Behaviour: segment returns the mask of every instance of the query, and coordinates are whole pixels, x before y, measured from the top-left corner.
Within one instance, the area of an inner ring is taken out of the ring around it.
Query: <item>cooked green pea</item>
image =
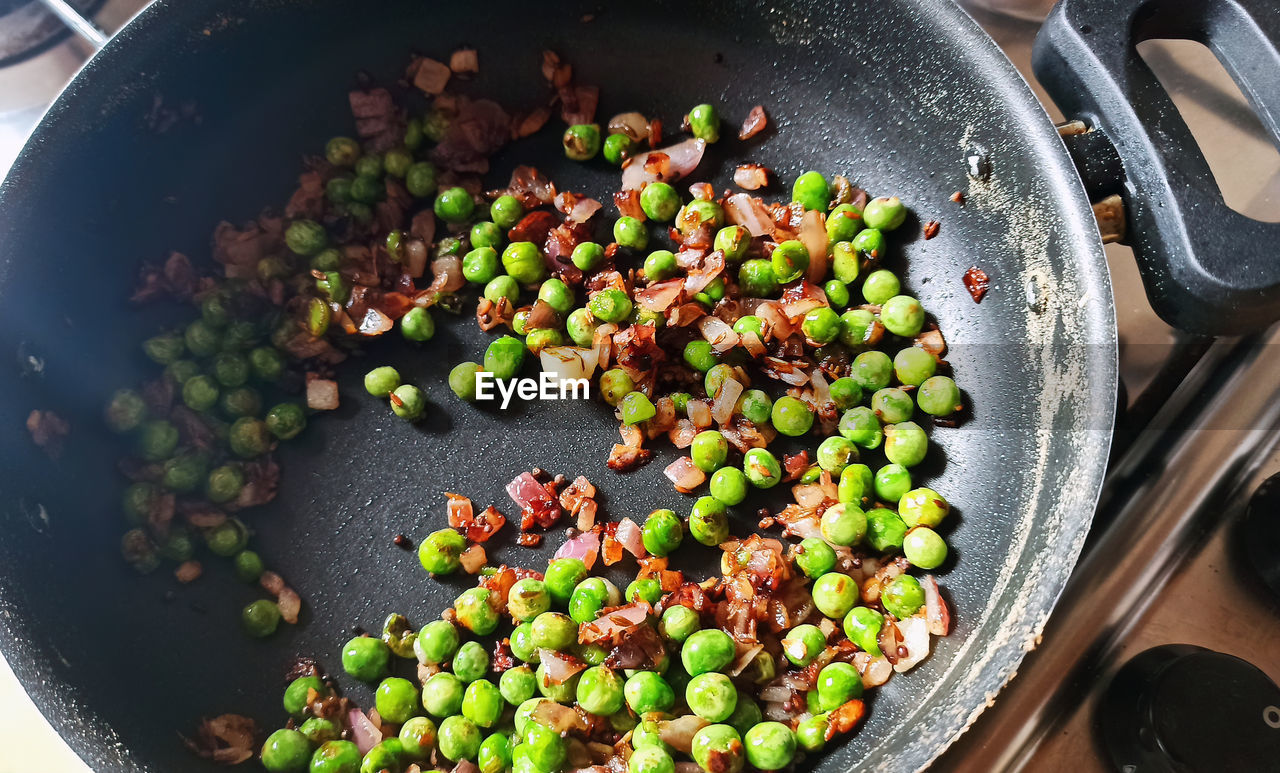
[[[816,578],[833,570],[836,564],[837,558],[834,551],[826,541],[815,537],[811,537],[803,540],[795,551],[795,561],[798,568],[809,578]]]
[[[819,446],[816,452],[817,463],[821,469],[836,475],[840,474],[848,465],[858,461],[857,445],[842,436],[837,435],[826,438]]]
[[[494,279],[498,274],[499,259],[496,250],[491,246],[478,246],[465,255],[462,261],[462,271],[464,278],[471,282],[479,284],[486,284]]]
[[[613,230],[614,241],[622,246],[636,250],[644,250],[648,243],[649,236],[648,231],[644,223],[637,219],[629,216],[622,216],[614,223]]]
[[[630,376],[623,369],[615,368],[607,371],[601,375],[599,385],[600,393],[603,399],[611,406],[616,406],[621,403],[624,397],[634,391],[635,385]]]
[[[712,724],[699,730],[693,737],[691,745],[691,756],[704,771],[715,771],[715,773],[740,773],[745,763],[745,753],[741,738],[737,731],[727,724]]]
[[[738,280],[740,288],[744,295],[755,297],[769,297],[777,294],[779,288],[778,281],[774,273],[771,261],[763,259],[751,259],[743,262],[739,270]]]
[[[286,689],[283,698],[283,705],[286,712],[296,718],[301,718],[309,702],[309,693],[314,690],[318,697],[325,697],[329,692],[323,681],[318,676],[310,675],[294,679]]]
[[[883,424],[895,424],[909,420],[914,412],[914,404],[910,396],[902,390],[894,387],[886,387],[875,392],[872,397],[871,408]]]
[[[419,716],[407,720],[401,727],[398,737],[401,743],[403,753],[410,760],[425,760],[435,748],[437,737],[437,729],[433,721],[426,717]]]
[[[794,665],[800,668],[808,666],[826,647],[826,637],[816,625],[802,624],[791,629],[781,641],[782,650],[787,659]]]
[[[862,289],[863,296],[867,303],[875,305],[883,304],[899,293],[901,286],[899,279],[891,271],[880,269],[869,274],[864,282]]]
[[[864,213],[864,219],[867,227],[883,230],[893,230],[899,227],[905,221],[906,213],[906,208],[897,196],[885,198],[881,197],[873,199],[867,203]]]
[[[807,312],[802,320],[801,327],[802,332],[810,342],[824,344],[835,340],[841,332],[841,323],[839,315],[833,310],[826,306],[819,306]]]
[[[701,629],[700,616],[690,608],[680,605],[668,607],[663,613],[659,627],[659,632],[667,639],[677,644],[684,644],[690,636]]]
[[[232,518],[205,533],[206,544],[215,555],[230,557],[244,549],[248,541],[248,531],[243,522],[236,518]]]
[[[823,667],[819,674],[816,688],[821,711],[832,711],[850,700],[861,697],[863,693],[863,686],[859,672],[851,663],[833,662]]]
[[[364,386],[369,394],[376,397],[386,397],[397,387],[402,383],[399,372],[394,368],[389,366],[381,366],[369,371],[364,378]]]
[[[631,155],[634,143],[628,135],[621,133],[612,133],[605,138],[602,149],[602,154],[606,161],[612,165],[619,166]]]
[[[852,348],[860,348],[871,342],[878,326],[878,322],[870,311],[863,309],[851,309],[844,312],[840,317],[841,329],[838,340],[846,346]]]
[[[464,591],[455,600],[454,607],[458,623],[480,637],[493,633],[499,622],[498,613],[489,602],[490,590],[482,588],[471,588]]]
[[[675,773],[675,764],[671,754],[661,747],[649,746],[636,749],[627,762],[627,773]]]
[[[541,649],[564,650],[576,643],[578,626],[568,615],[556,612],[544,612],[536,617],[531,623],[533,645]]]
[[[729,537],[729,526],[724,503],[710,496],[704,496],[695,501],[689,519],[690,534],[701,544],[709,546],[716,546],[726,541]]]
[[[686,703],[695,714],[711,722],[722,722],[731,715],[736,705],[737,691],[728,677],[722,673],[708,672],[693,676],[685,690]]]
[[[642,601],[652,606],[656,605],[663,595],[661,584],[654,578],[645,578],[636,580],[629,584],[624,592],[624,599],[628,604]]]
[[[593,271],[605,261],[605,252],[603,247],[595,242],[583,242],[575,246],[571,254],[571,260],[576,267],[587,272]]]
[[[707,474],[713,472],[724,466],[727,459],[729,447],[728,442],[720,432],[715,430],[703,430],[694,437],[690,447],[690,454],[695,466]]]
[[[843,629],[847,637],[856,645],[874,657],[881,657],[883,653],[880,649],[878,642],[879,634],[883,624],[883,615],[876,611],[862,606],[856,606],[848,613],[843,622]]]
[[[826,282],[823,286],[823,290],[831,307],[837,310],[846,307],[850,301],[850,293],[846,284],[837,279],[833,279]]]
[[[908,575],[901,575],[892,581],[883,590],[881,596],[881,602],[886,611],[892,614],[899,619],[904,619],[913,615],[924,605],[925,599],[923,588],[915,577]]]
[[[951,378],[944,376],[933,376],[921,383],[916,393],[916,400],[921,410],[926,413],[935,416],[947,416],[957,411],[961,406],[961,397],[959,389]]]
[[[851,441],[862,448],[871,450],[880,446],[883,439],[883,429],[879,420],[869,407],[857,406],[845,412],[839,421],[837,427],[841,436]]]
[[[797,398],[786,395],[774,402],[771,414],[771,420],[774,427],[779,433],[794,437],[805,435],[813,425],[814,417],[811,406],[807,403]]]
[[[440,725],[437,742],[440,753],[448,759],[455,762],[465,759],[474,760],[478,753],[482,740],[480,731],[471,720],[463,716],[454,715],[443,719]]]
[[[884,508],[874,508],[866,512],[866,541],[876,550],[882,552],[902,547],[904,536],[908,528],[898,514],[891,510]]]
[[[220,393],[219,385],[213,377],[205,375],[197,375],[187,380],[182,387],[182,399],[184,404],[193,411],[202,412],[207,411],[217,404]]]
[[[645,521],[642,530],[642,538],[646,551],[655,556],[664,557],[679,547],[683,538],[683,526],[678,516],[672,511],[668,509],[660,509],[652,512]]]
[[[252,458],[267,452],[271,448],[272,438],[267,426],[264,422],[251,417],[242,417],[233,422],[229,430],[228,441],[232,453],[242,458]]]
[[[596,666],[582,672],[576,690],[577,704],[590,713],[601,715],[610,715],[620,710],[624,703],[624,682],[610,667]]]
[[[310,740],[312,744],[318,745],[341,738],[342,728],[338,723],[331,719],[319,717],[310,717],[300,724],[299,731]]]
[[[588,308],[594,317],[604,322],[618,323],[625,319],[631,313],[633,305],[631,300],[624,291],[611,287],[602,290],[592,295],[588,302]]]
[[[800,278],[808,268],[809,260],[808,250],[801,241],[793,239],[785,241],[777,245],[772,254],[770,262],[776,281],[780,284],[786,284]]]
[[[760,448],[749,449],[744,455],[743,464],[743,471],[748,481],[757,488],[771,488],[779,483],[782,478],[781,466],[776,457],[766,449]]]
[[[396,677],[390,677],[381,682],[375,692],[375,706],[381,718],[391,723],[402,724],[416,714],[419,701],[418,689],[408,680]]]
[[[812,593],[814,604],[822,614],[834,619],[839,619],[845,616],[858,600],[859,590],[857,582],[848,576],[837,572],[830,572],[819,577],[813,584]]]
[[[856,253],[867,255],[874,259],[880,257],[884,251],[884,241],[883,232],[878,229],[868,227],[858,233],[851,242],[851,246]]]
[[[850,375],[865,391],[874,391],[888,387],[892,371],[892,362],[885,353],[878,351],[868,351],[857,355],[851,364]]]
[[[523,748],[538,771],[558,771],[565,761],[567,756],[565,744],[559,733],[535,722],[526,722],[523,734],[523,742],[518,749]]]
[[[310,256],[316,254],[328,244],[328,236],[323,226],[315,221],[302,219],[294,221],[285,230],[285,242],[287,247],[296,254],[304,256]]]
[[[909,468],[918,464],[925,458],[928,446],[928,438],[924,430],[915,422],[907,421],[885,427],[884,452],[889,461]]]
[[[365,636],[358,636],[348,641],[343,650],[341,659],[344,670],[355,679],[371,683],[379,680],[386,674],[390,658],[390,649],[381,639]]]
[[[941,565],[946,559],[948,550],[943,538],[927,526],[917,526],[907,531],[903,539],[902,547],[903,553],[910,563],[922,569],[934,569]]]
[[[569,126],[563,134],[562,142],[566,158],[577,161],[587,161],[594,157],[600,150],[602,140],[599,125],[595,124],[577,124]]]
[[[560,330],[545,328],[528,331],[525,341],[525,345],[530,352],[536,355],[546,347],[564,345],[564,337]]]
[[[502,253],[501,260],[506,273],[519,284],[526,285],[533,285],[543,280],[546,275],[546,266],[538,246],[527,240],[509,243]]]
[[[846,242],[854,238],[863,227],[863,212],[851,204],[841,204],[832,209],[826,220],[826,229],[829,243]]]
[[[688,235],[704,224],[708,225],[713,232],[724,226],[725,214],[723,209],[717,202],[698,199],[694,199],[683,207],[677,215],[676,226],[679,232],[684,235]]]
[[[949,511],[949,505],[946,499],[932,489],[921,487],[907,492],[902,496],[898,504],[898,510],[901,517],[908,526],[913,527],[918,525],[936,528],[942,521]]]
[[[644,276],[651,282],[658,282],[676,276],[678,268],[674,254],[668,250],[657,250],[650,253],[646,258],[643,265]]]
[[[894,372],[899,381],[904,385],[919,386],[935,374],[937,362],[933,355],[915,346],[902,349],[895,356],[893,362]]]
[[[437,217],[448,223],[460,223],[469,219],[474,211],[475,203],[471,193],[460,187],[453,187],[439,193],[434,203],[434,212]]]
[[[818,171],[808,171],[798,176],[793,185],[792,200],[801,203],[805,209],[827,212],[831,198],[830,186],[825,178]]]
[[[353,166],[361,155],[361,148],[356,140],[346,137],[339,136],[331,139],[326,143],[325,156],[330,164],[341,167]]]
[[[483,646],[479,642],[469,641],[460,646],[453,658],[452,667],[453,673],[462,683],[471,683],[481,678],[487,673],[489,666],[489,657]]]
[[[700,104],[691,109],[687,116],[688,125],[691,132],[694,136],[709,143],[714,143],[718,141],[720,134],[720,118],[717,110],[712,104]]]
[[[525,211],[523,206],[519,199],[509,194],[505,194],[495,199],[490,206],[490,219],[501,228],[509,229],[516,225],[524,215]]]
[[[731,225],[720,229],[716,234],[713,243],[713,249],[722,251],[727,262],[736,262],[742,260],[746,255],[750,247],[752,238],[750,233],[745,227],[738,225]]]
[[[713,628],[700,630],[693,633],[686,639],[680,652],[682,665],[687,673],[693,676],[719,671],[734,661],[736,649],[732,638],[722,630]]]
[[[510,639],[510,644],[513,655],[525,662],[536,665],[541,661],[537,648],[533,646],[532,635],[532,627],[530,623],[525,623],[514,627]]]
[[[681,206],[680,197],[674,188],[667,183],[658,181],[650,183],[643,188],[640,195],[640,201],[641,207],[647,217],[656,222],[667,222],[673,219]]]
[[[725,466],[719,469],[711,476],[709,486],[711,496],[727,505],[737,505],[745,499],[747,494],[747,480],[745,474],[738,468]]]
[[[454,674],[447,672],[438,672],[430,677],[424,684],[421,693],[422,707],[431,715],[441,718],[453,716],[460,712],[465,689],[464,685]]]
[[[469,402],[477,400],[476,374],[482,369],[479,364],[472,362],[463,362],[455,366],[449,373],[448,382],[451,390],[460,398]]]
[[[905,493],[911,489],[911,479],[909,471],[903,466],[895,464],[888,464],[877,471],[874,482],[876,495],[880,501],[897,503]]]
[[[619,405],[620,412],[624,425],[635,425],[653,418],[656,414],[656,408],[646,395],[638,391],[634,391],[625,395]]]
[[[499,689],[502,696],[510,705],[517,706],[533,697],[537,690],[537,684],[534,672],[529,666],[524,665],[504,671],[499,682]]]
[[[561,605],[567,604],[574,588],[587,577],[589,573],[581,559],[566,557],[554,559],[549,563],[544,578],[543,584],[552,601]]]
[[[504,708],[504,700],[499,688],[486,679],[478,679],[471,682],[466,689],[461,707],[462,715],[481,728],[489,728],[494,726],[500,718]]]
[[[526,349],[523,343],[518,339],[507,334],[492,341],[487,348],[484,357],[484,370],[493,374],[495,378],[504,380],[514,378],[519,372],[524,363]]]
[[[918,300],[912,297],[904,295],[895,295],[884,302],[881,309],[880,318],[888,332],[908,338],[918,335],[922,330],[925,317],[924,311]]]
[[[510,589],[508,595],[508,610],[514,620],[518,622],[531,621],[539,615],[549,610],[552,602],[552,597],[544,581],[531,578],[523,578],[515,583]]]
[[[796,750],[796,736],[789,727],[779,722],[770,721],[756,724],[747,731],[743,737],[746,758],[751,765],[762,771],[779,770],[791,764]]]
[[[261,752],[262,765],[267,771],[287,773],[292,773],[306,770],[309,761],[312,755],[311,741],[299,731],[291,729],[280,729],[271,734],[263,745]]]
[[[548,699],[561,703],[570,704],[576,700],[576,689],[581,673],[576,673],[565,682],[557,682],[550,679],[546,672],[546,663],[539,665],[535,673],[540,693]]]
[[[255,551],[242,550],[235,555],[233,562],[233,568],[236,578],[243,582],[251,584],[258,582],[265,569],[262,559]]]
[[[832,545],[849,546],[857,544],[865,535],[868,528],[867,515],[857,504],[840,502],[826,509],[820,519],[822,537]]]
[[[826,736],[828,729],[827,714],[819,714],[808,718],[800,722],[796,727],[795,734],[797,745],[806,751],[815,753],[822,751],[826,743]]]

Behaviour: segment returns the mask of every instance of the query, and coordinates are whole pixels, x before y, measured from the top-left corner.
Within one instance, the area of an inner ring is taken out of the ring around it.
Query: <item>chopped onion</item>
[[[828,270],[828,240],[825,222],[825,215],[817,210],[806,210],[801,220],[799,238],[808,251],[810,260],[806,275],[811,282],[821,282]]]
[[[597,366],[602,370],[609,369],[612,353],[612,337],[619,327],[613,323],[607,323],[597,327],[594,335],[593,346],[597,355]]]
[[[675,425],[669,432],[669,439],[676,448],[681,449],[687,448],[691,444],[694,437],[698,433],[698,429],[688,418],[681,418],[676,421]]]
[[[739,131],[738,136],[738,140],[746,140],[758,134],[766,128],[768,122],[766,113],[761,105],[756,105],[750,110]]]
[[[713,418],[718,424],[724,425],[731,420],[738,400],[744,390],[743,384],[732,378],[726,378],[721,384],[720,388],[712,402],[710,410]]]
[[[599,352],[594,348],[582,348],[570,346],[547,346],[538,353],[542,370],[561,380],[590,378],[596,369]]]
[[[667,721],[659,723],[659,731],[661,740],[683,754],[690,754],[693,736],[700,730],[710,724],[707,720],[694,714],[689,714]]]
[[[588,569],[592,567],[599,553],[600,543],[599,533],[595,531],[585,531],[577,536],[568,540],[556,551],[554,558],[577,558],[583,561]]]
[[[336,410],[339,406],[339,397],[337,381],[329,379],[315,378],[313,374],[308,373],[306,381],[306,400],[308,408],[315,410]]]
[[[724,207],[727,223],[746,227],[752,236],[761,236],[773,234],[777,227],[761,200],[746,193],[737,193],[727,198]]]
[[[563,684],[575,675],[588,667],[586,663],[573,656],[547,648],[539,649],[540,661],[548,681],[554,684]]]
[[[683,456],[673,462],[664,469],[664,474],[673,484],[677,491],[684,493],[691,493],[707,479],[705,473],[695,465],[690,457]]]
[[[618,133],[626,134],[633,142],[647,141],[650,136],[648,119],[639,112],[628,112],[616,115],[609,120],[607,126],[609,134]]]
[[[858,669],[865,687],[874,687],[882,685],[889,680],[893,672],[893,666],[884,656],[874,657],[869,653],[860,651],[854,655],[852,663]]]
[[[739,335],[740,342],[749,355],[753,357],[758,357],[766,353],[767,350],[758,334],[751,330],[749,330]]]
[[[752,191],[765,187],[768,183],[768,169],[758,164],[751,163],[741,165],[736,168],[733,175],[734,183],[745,190]]]
[[[684,286],[685,279],[676,278],[654,283],[643,289],[636,292],[634,298],[637,305],[646,310],[660,313],[665,311],[673,305],[679,302]]]
[[[943,637],[949,633],[951,621],[949,611],[945,600],[941,597],[936,579],[931,575],[924,575],[921,579],[925,597],[926,620],[928,624],[929,633]]]
[[[928,656],[930,648],[930,638],[927,621],[923,617],[914,616],[897,622],[896,625],[903,645],[907,650],[908,655],[899,658],[893,666],[894,671],[900,673],[909,670]]]
[[[686,415],[696,428],[703,429],[710,427],[712,424],[712,417],[710,409],[706,401],[694,398],[687,401],[686,406]]]
[[[739,337],[728,323],[718,317],[711,315],[700,317],[696,324],[704,340],[710,343],[717,353],[722,354],[736,347],[739,343]]]
[[[368,308],[359,326],[359,330],[360,334],[368,336],[376,336],[388,331],[394,326],[394,321],[385,314],[374,308]]]
[[[349,712],[348,717],[352,730],[352,738],[362,755],[367,753],[383,740],[383,734],[360,709],[353,709]]]
[[[618,524],[615,536],[627,551],[637,558],[647,557],[647,552],[644,547],[640,527],[628,517],[624,517]]]
[[[698,138],[691,138],[675,145],[635,155],[624,164],[622,175],[622,190],[640,190],[649,182],[661,181],[669,183],[683,178],[695,169],[702,159],[706,146],[705,140]],[[668,158],[662,164],[646,163],[653,154],[662,154]]]

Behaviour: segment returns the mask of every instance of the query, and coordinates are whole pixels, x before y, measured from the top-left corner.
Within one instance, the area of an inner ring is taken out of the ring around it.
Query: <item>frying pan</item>
[[[617,425],[598,403],[545,402],[503,411],[462,406],[443,383],[451,364],[478,356],[487,339],[464,317],[421,349],[379,340],[341,375],[343,404],[279,453],[285,472],[277,501],[248,515],[258,548],[307,601],[303,622],[259,643],[237,630],[238,609],[259,593],[234,581],[226,564],[207,556],[205,578],[180,588],[167,570],[139,578],[117,556],[120,443],[101,428],[100,409],[110,392],[149,373],[136,343],[182,315],[176,307],[138,309],[126,303],[138,265],[176,250],[207,260],[211,229],[221,219],[243,222],[291,193],[302,154],[351,129],[345,94],[362,70],[377,83],[393,84],[413,49],[441,58],[462,44],[478,47],[482,73],[465,89],[519,108],[540,95],[539,51],[550,47],[573,63],[580,82],[602,85],[601,117],[636,108],[675,124],[690,104],[715,101],[731,123],[762,102],[778,128],[763,144],[715,146],[700,171],[723,188],[735,163],[748,156],[788,179],[808,168],[845,173],[874,192],[896,192],[915,208],[887,259],[942,324],[973,415],[959,428],[933,430],[938,449],[917,477],[947,494],[957,510],[948,535],[954,554],[940,575],[957,624],[924,664],[877,691],[866,724],[817,763],[820,771],[921,769],[964,729],[1007,681],[1039,632],[1079,552],[1104,470],[1116,395],[1116,336],[1108,275],[1087,198],[1072,161],[1025,83],[973,21],[952,4],[890,0],[852,9],[836,3],[656,2],[633,7],[587,3],[377,3],[160,0],[124,29],[60,96],[0,189],[0,339],[8,366],[0,370],[0,502],[0,647],[42,712],[92,768],[107,771],[205,770],[177,741],[202,716],[234,711],[278,723],[282,673],[295,655],[314,655],[333,672],[338,650],[355,625],[375,630],[387,612],[399,610],[419,625],[446,607],[467,580],[429,581],[392,536],[420,537],[443,523],[445,489],[512,510],[501,486],[532,465],[594,480],[612,519],[690,505],[660,475],[675,451],[661,447],[648,467],[621,477],[603,465]],[[616,185],[616,172],[562,161],[554,129],[516,144],[494,159],[496,184],[518,163],[535,163],[563,187],[603,195]],[[426,391],[435,409],[419,427],[398,421],[359,388],[359,372],[389,362]],[[31,409],[54,409],[73,425],[65,449],[55,460],[34,449],[22,423]],[[537,552],[498,542],[494,559],[539,566],[557,546],[554,536]],[[994,288],[980,306],[964,290],[959,278],[974,263],[991,275]],[[764,497],[734,510],[735,533],[751,530]],[[711,569],[704,552],[685,549],[677,564]],[[936,238],[923,240],[920,225],[934,218],[943,224]],[[348,693],[367,705],[368,689],[347,683]],[[968,194],[964,207],[948,200],[959,189]]]

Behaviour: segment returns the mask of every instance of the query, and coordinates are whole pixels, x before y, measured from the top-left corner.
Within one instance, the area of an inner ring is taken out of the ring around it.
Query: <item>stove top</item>
[[[1280,757],[1280,700],[1272,680],[1280,679],[1280,601],[1248,566],[1257,553],[1277,562],[1270,579],[1280,586],[1280,482],[1273,483],[1249,510],[1250,497],[1263,481],[1280,471],[1280,358],[1273,357],[1280,333],[1219,341],[1182,337],[1158,319],[1146,301],[1130,250],[1113,243],[1106,250],[1115,290],[1124,406],[1115,435],[1112,463],[1090,540],[1067,591],[1013,682],[932,769],[945,771],[1006,770],[1137,773],[1175,769],[1165,759],[1176,754],[1186,763],[1209,753],[1218,770],[1260,770],[1224,753],[1223,748]],[[1227,201],[1246,215],[1280,220],[1280,155],[1261,155],[1270,140],[1248,122],[1249,108],[1190,43],[1153,40],[1143,54],[1172,73],[1173,98],[1190,122],[1203,126],[1214,146],[1205,148]],[[94,51],[92,43],[71,34],[40,1],[0,0],[0,171],[7,169],[45,109]],[[0,724],[0,746],[19,750],[17,759],[0,760],[0,771],[36,769],[36,756],[23,765],[23,749],[37,750],[44,769],[84,770],[28,703]],[[974,8],[973,13],[1046,101],[1030,72],[1030,49],[1038,24]],[[146,0],[65,0],[110,32],[147,4]],[[969,0],[990,7],[1045,10],[1046,0]],[[0,695],[21,690],[0,662]],[[1203,747],[1213,737],[1224,739],[1214,750]]]

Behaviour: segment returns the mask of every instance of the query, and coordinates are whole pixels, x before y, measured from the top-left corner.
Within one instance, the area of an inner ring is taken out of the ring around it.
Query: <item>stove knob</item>
[[[1122,773],[1184,773],[1276,770],[1280,763],[1280,688],[1256,667],[1239,658],[1192,645],[1179,644],[1156,647],[1136,655],[1119,670],[1103,695],[1096,718],[1099,737],[1116,770]]]
[[[1273,593],[1280,597],[1280,473],[1269,478],[1258,487],[1251,499],[1246,513],[1240,524],[1238,535],[1247,555],[1257,574]]]

